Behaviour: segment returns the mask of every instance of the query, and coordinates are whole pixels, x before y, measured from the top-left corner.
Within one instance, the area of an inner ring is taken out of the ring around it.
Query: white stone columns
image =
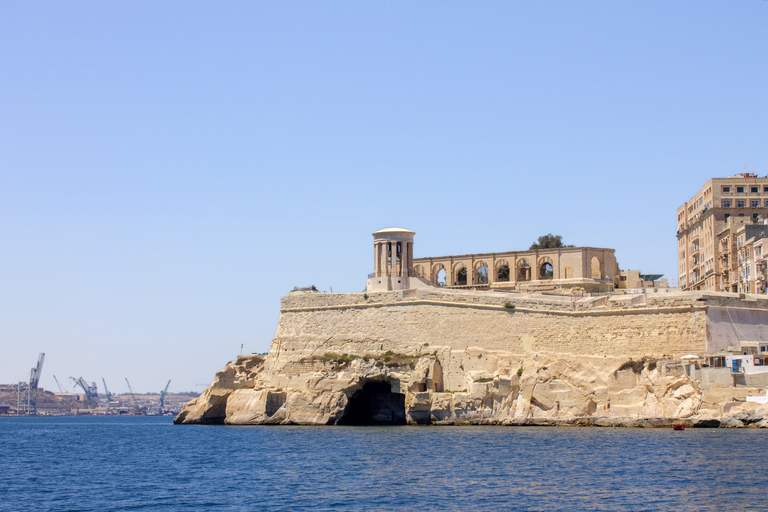
[[[394,248],[393,255],[394,255],[393,260],[395,264],[393,271],[393,277],[401,277],[402,251],[397,249],[403,245],[399,242],[393,242],[393,250]]]
[[[410,273],[413,268],[414,264],[413,263],[413,242],[408,242],[407,245],[408,250],[407,251],[407,272],[410,277]]]
[[[380,242],[379,245],[380,272],[379,277],[387,277],[387,242]]]
[[[407,242],[401,242],[401,262],[400,277],[407,277]]]
[[[408,289],[410,285],[408,278],[413,267],[413,238],[414,232],[400,228],[388,228],[373,233],[374,241],[374,276],[368,280],[367,287],[368,291],[384,292],[388,291]],[[398,246],[400,249],[398,259]]]

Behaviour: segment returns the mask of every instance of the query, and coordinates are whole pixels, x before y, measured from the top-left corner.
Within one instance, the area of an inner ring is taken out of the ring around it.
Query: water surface
[[[0,418],[0,461],[4,476],[0,481],[0,510],[105,511],[144,510],[152,511],[361,510],[765,510],[768,463],[765,454],[768,431],[748,429],[691,429],[681,432],[665,429],[515,427],[410,427],[174,426],[170,417],[52,417],[46,418]]]

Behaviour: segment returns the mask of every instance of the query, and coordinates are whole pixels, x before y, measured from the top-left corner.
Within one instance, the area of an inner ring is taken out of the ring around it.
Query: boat
[[[673,430],[684,430],[685,428],[685,426],[683,425],[675,425],[673,428]]]

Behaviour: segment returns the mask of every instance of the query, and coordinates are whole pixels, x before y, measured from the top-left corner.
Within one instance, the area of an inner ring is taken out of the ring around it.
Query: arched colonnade
[[[613,250],[583,248],[558,249],[495,254],[483,254],[435,258],[419,258],[414,260],[414,275],[439,286],[460,287],[504,287],[532,281],[543,282],[554,280],[577,279],[593,279],[597,280],[612,279],[604,273],[606,256],[613,258]]]

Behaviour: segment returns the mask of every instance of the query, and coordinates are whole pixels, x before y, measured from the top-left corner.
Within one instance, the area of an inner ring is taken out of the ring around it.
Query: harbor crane
[[[164,409],[164,400],[168,390],[171,380],[169,380],[165,387],[165,389],[161,392],[159,400],[160,411],[161,415]]]
[[[127,378],[125,378],[132,400],[134,406],[137,412],[142,413],[143,413],[143,409],[139,406],[138,401]]]
[[[45,356],[45,353],[40,353],[37,366],[31,369],[30,374],[28,401],[28,411],[32,411],[32,414],[37,414],[37,390]]]
[[[53,375],[55,381],[61,393],[66,393],[66,392],[60,383],[55,375]]]
[[[105,394],[108,402],[112,400],[112,394],[109,392],[104,378],[102,376],[102,379],[105,391]]]
[[[85,394],[86,401],[91,401],[96,402],[98,399],[98,393],[96,383],[92,382],[90,386],[81,376],[78,380],[73,377],[69,377],[75,384],[75,386],[80,386],[83,390]]]

